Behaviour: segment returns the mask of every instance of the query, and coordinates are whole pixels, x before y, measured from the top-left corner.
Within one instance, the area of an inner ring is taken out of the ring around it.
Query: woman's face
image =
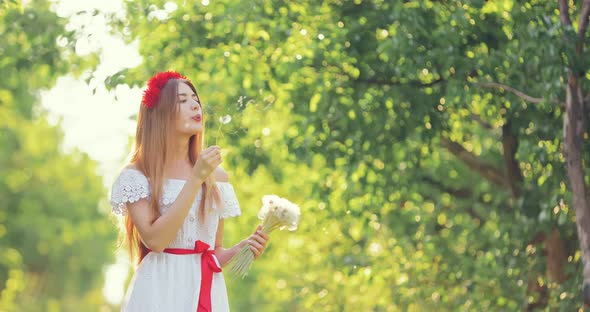
[[[203,120],[201,104],[199,102],[197,96],[187,84],[183,83],[179,83],[178,88],[178,112],[176,122],[176,130],[181,134],[192,135],[202,131],[203,127]]]

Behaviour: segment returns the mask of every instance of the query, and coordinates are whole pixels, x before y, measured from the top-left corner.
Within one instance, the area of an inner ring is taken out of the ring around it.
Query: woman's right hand
[[[202,151],[199,156],[193,168],[193,174],[203,182],[222,162],[220,150],[220,146],[210,146]]]

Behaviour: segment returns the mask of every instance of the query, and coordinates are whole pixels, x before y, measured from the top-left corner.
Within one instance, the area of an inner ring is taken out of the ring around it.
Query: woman
[[[219,146],[212,146],[202,150],[204,126],[202,104],[192,83],[176,72],[161,72],[149,79],[139,112],[134,150],[130,164],[123,169],[113,185],[111,199],[114,212],[125,216],[126,233],[131,255],[137,251],[139,264],[127,290],[121,311],[228,311],[229,307],[226,288],[221,269],[237,252],[244,245],[248,243],[256,258],[264,251],[269,236],[260,231],[260,226],[246,239],[229,249],[222,248],[224,219],[242,214],[232,186],[228,181],[228,176],[220,166],[222,161]]]

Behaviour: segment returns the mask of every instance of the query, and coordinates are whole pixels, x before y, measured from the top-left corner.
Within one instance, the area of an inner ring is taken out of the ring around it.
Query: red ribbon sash
[[[213,273],[222,271],[220,267],[217,264],[213,256],[215,251],[209,249],[209,245],[201,240],[197,240],[193,249],[171,248],[167,248],[162,251],[166,253],[179,255],[196,254],[201,254],[201,284],[197,312],[211,312],[211,290]],[[151,252],[148,248],[148,253]]]

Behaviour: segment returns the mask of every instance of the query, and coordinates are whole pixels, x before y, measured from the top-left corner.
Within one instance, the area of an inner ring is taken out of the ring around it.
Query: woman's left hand
[[[253,252],[254,256],[255,259],[259,257],[264,251],[266,247],[267,242],[269,238],[268,234],[262,232],[262,227],[263,226],[259,225],[256,230],[253,234],[249,236],[246,242],[249,246],[250,250]]]

